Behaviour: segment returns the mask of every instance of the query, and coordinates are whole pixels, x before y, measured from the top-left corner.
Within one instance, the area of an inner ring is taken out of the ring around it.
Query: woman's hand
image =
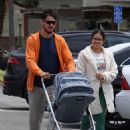
[[[104,80],[104,77],[102,73],[99,72],[97,73],[96,74],[97,79],[102,80]]]

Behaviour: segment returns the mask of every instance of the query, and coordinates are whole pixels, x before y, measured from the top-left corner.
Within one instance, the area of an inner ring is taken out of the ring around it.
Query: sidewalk
[[[27,104],[25,99],[19,97],[13,96],[4,95],[2,92],[2,84],[0,81],[0,109],[5,109],[14,108],[12,109],[23,108],[28,109],[29,108],[28,104]]]

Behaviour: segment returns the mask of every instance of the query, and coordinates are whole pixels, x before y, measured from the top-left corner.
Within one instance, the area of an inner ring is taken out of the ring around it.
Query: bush
[[[1,70],[0,71],[0,82],[3,82],[3,76],[5,75],[5,71]]]
[[[7,67],[7,62],[9,54],[7,51],[0,51],[0,69],[5,70]]]

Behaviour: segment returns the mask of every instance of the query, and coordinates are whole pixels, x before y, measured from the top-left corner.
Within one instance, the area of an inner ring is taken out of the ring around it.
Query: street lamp
[[[20,18],[18,19],[19,31],[19,42],[18,46],[20,47],[22,44],[22,19]]]

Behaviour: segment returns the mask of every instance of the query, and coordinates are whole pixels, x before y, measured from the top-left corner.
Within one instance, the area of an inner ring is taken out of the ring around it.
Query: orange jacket
[[[27,40],[26,49],[26,64],[29,71],[28,74],[27,83],[27,87],[28,91],[32,91],[34,87],[34,79],[35,75],[41,76],[42,71],[43,71],[45,70],[41,70],[38,66],[37,64],[39,53],[40,43],[39,32],[38,32],[34,34],[31,34]],[[58,55],[60,63],[60,69],[59,67],[60,72],[69,71],[75,71],[75,64],[70,51],[67,44],[64,39],[64,38],[59,35],[58,35],[55,33],[53,33],[55,37],[55,42]]]

